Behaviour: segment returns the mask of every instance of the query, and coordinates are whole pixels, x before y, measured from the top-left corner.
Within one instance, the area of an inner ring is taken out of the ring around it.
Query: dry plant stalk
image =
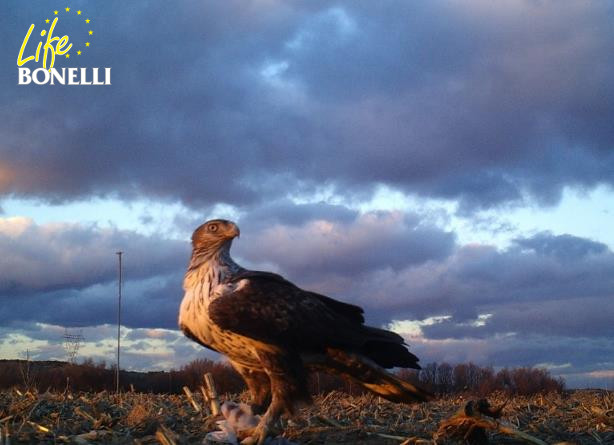
[[[160,427],[156,432],[155,436],[158,441],[163,445],[177,445],[177,437],[175,433],[174,433],[168,428],[161,424]]]
[[[211,373],[207,373],[203,376],[209,397],[211,406],[211,411],[213,416],[217,416],[221,413],[221,409],[220,404],[213,377]]]
[[[211,415],[211,411],[209,407],[210,405],[210,400],[206,390],[204,386],[200,385],[200,390],[203,396],[203,411],[206,416],[210,416]]]
[[[183,386],[183,390],[190,403],[191,403],[197,413],[199,413],[202,411],[200,406],[193,397],[192,393],[188,387],[187,386]]]

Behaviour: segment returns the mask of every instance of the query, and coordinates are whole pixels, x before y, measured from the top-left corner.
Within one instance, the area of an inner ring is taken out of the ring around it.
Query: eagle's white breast
[[[215,261],[209,261],[194,269],[187,272],[184,281],[184,294],[179,313],[179,325],[189,330],[199,341],[212,348],[229,356],[230,359],[245,362],[251,362],[254,358],[254,353],[244,337],[223,330],[213,323],[209,316],[209,304],[216,299],[228,296],[232,293],[242,289],[249,285],[249,279],[243,279],[236,282],[228,282],[227,279],[239,271],[240,267],[234,263],[226,264]]]

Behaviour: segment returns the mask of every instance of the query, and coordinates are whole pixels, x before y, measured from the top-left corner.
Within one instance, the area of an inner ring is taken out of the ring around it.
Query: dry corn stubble
[[[13,390],[0,392],[0,436],[3,441],[8,433],[10,443],[151,444],[163,442],[181,444],[201,444],[205,435],[214,428],[213,418],[195,411],[193,403],[184,395],[159,395],[135,393],[124,393],[119,405],[114,395],[107,393],[55,393],[17,392]],[[425,404],[411,405],[397,405],[371,395],[352,396],[339,392],[332,392],[325,395],[315,396],[314,405],[302,408],[296,417],[284,422],[284,435],[294,442],[314,444],[431,444],[441,424],[464,407],[470,397],[448,396]],[[534,437],[548,444],[569,443],[578,445],[599,444],[614,444],[614,396],[613,392],[585,390],[556,394],[513,397],[502,411],[504,425]],[[517,437],[513,438],[494,428],[485,428],[489,443],[498,444],[529,443]],[[504,394],[492,394],[487,399],[496,407],[505,401]],[[190,395],[201,406],[206,406],[201,393],[197,388]],[[442,444],[461,443],[456,439],[438,437]],[[228,398],[245,401],[246,394],[232,396],[221,396],[222,401]],[[486,417],[489,422],[490,427],[497,423]]]

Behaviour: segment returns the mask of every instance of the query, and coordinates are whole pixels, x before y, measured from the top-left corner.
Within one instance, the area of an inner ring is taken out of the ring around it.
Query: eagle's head
[[[192,244],[194,250],[216,251],[224,247],[230,247],[232,240],[240,235],[239,227],[233,222],[220,219],[215,219],[206,222],[197,228],[192,235]]]

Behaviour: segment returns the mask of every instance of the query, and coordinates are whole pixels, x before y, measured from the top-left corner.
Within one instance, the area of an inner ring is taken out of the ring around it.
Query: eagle
[[[299,287],[275,273],[247,270],[236,263],[230,256],[230,248],[234,238],[240,235],[239,227],[231,221],[216,219],[205,222],[192,234],[192,253],[183,284],[185,293],[179,310],[179,326],[186,336],[204,346],[225,355],[232,366],[244,379],[250,393],[253,413],[262,414],[258,424],[242,443],[262,443],[283,414],[292,415],[298,405],[310,402],[308,375],[310,371],[325,371],[356,382],[377,395],[394,402],[427,401],[431,396],[428,392],[398,378],[384,369],[396,367],[420,369],[418,358],[407,349],[402,337],[395,333],[366,325],[362,308]]]

